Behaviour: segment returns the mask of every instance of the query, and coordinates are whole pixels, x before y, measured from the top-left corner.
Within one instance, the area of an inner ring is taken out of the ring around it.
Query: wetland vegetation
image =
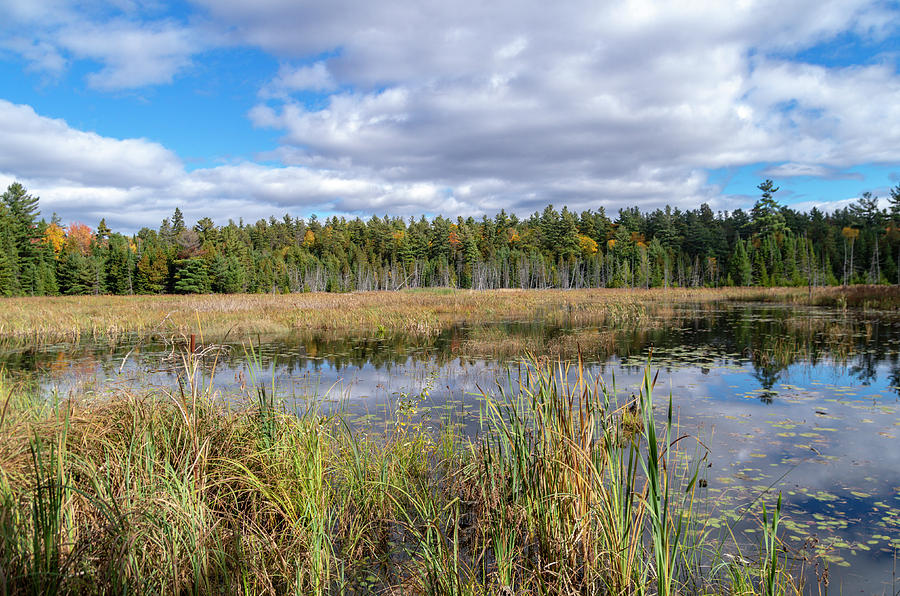
[[[891,307],[899,293],[882,289],[795,289],[508,291],[411,291],[336,295],[13,298],[1,315],[4,372],[0,406],[0,593],[162,592],[195,593],[717,594],[840,593],[851,588],[892,594],[891,560],[900,541],[896,467],[891,448],[898,419],[900,319]],[[190,332],[196,333],[196,352],[188,350]]]
[[[114,393],[103,398],[46,402],[5,381],[0,434],[0,564],[2,593],[303,593],[552,594],[799,593],[801,576],[779,543],[779,503],[770,502],[760,526],[765,537],[756,550],[711,541],[711,529],[695,509],[703,458],[686,460],[673,424],[671,404],[654,396],[649,366],[633,403],[619,405],[601,380],[584,377],[581,367],[573,384],[567,369],[533,362],[523,384],[484,397],[481,439],[465,440],[448,417],[440,430],[428,429],[399,407],[393,424],[381,431],[352,425],[341,413],[323,415],[314,407],[288,414],[262,384],[253,387],[237,408],[223,409],[193,355],[185,354],[180,390]],[[414,409],[417,396],[403,396]]]
[[[900,292],[893,286],[862,286],[854,288],[783,288],[661,289],[637,290],[623,289],[462,291],[434,289],[336,294],[274,294],[235,295],[26,297],[5,299],[0,317],[0,341],[8,345],[34,345],[52,343],[162,337],[202,331],[212,339],[296,333],[329,333],[336,337],[348,336],[405,335],[426,338],[459,323],[495,323],[499,321],[554,321],[572,326],[602,325],[611,328],[658,319],[675,312],[673,306],[727,301],[788,303],[801,305],[854,306],[887,310],[900,306]]]

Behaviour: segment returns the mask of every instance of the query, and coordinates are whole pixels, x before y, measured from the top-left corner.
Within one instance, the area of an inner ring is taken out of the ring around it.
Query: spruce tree
[[[57,275],[60,291],[66,295],[82,295],[92,293],[95,273],[87,257],[71,247],[67,247],[61,254],[57,266]]]
[[[243,270],[237,258],[233,255],[227,257],[218,252],[214,258],[211,266],[212,290],[219,293],[237,293],[243,291],[244,281]]]
[[[100,241],[104,241],[110,237],[111,231],[107,225],[104,218],[102,218],[99,223],[96,230],[95,234],[96,238]]]
[[[739,238],[736,238],[735,247],[730,260],[729,274],[734,282],[738,286],[749,286],[752,282],[752,266],[748,255],[744,246],[744,242]]]
[[[16,294],[18,290],[18,256],[12,232],[12,223],[6,205],[0,201],[0,295],[9,296]]]
[[[38,214],[38,198],[28,194],[25,188],[19,182],[13,182],[2,195],[2,201],[7,210],[8,229],[16,255],[16,267],[18,278],[18,286],[21,291],[28,294],[34,294],[36,279],[36,266],[33,245],[37,238],[36,225],[36,218]]]
[[[133,293],[133,268],[131,248],[127,238],[119,234],[113,234],[109,239],[105,271],[105,282],[106,290],[114,294],[124,295]]]
[[[6,252],[0,243],[0,295],[5,296],[10,296],[15,293],[16,285],[16,273],[13,264],[12,257]]]
[[[145,294],[157,294],[162,293],[165,288],[168,270],[165,253],[158,247],[147,247],[143,252],[136,266],[135,275],[135,292]]]
[[[183,215],[179,207],[176,207],[172,219],[172,231],[176,236],[180,233],[186,229]]]
[[[765,287],[770,285],[770,281],[765,261],[763,257],[763,252],[761,248],[759,248],[754,251],[753,264],[753,281],[755,285]]]

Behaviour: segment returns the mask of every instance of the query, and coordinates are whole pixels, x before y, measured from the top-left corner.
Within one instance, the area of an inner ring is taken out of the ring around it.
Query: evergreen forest
[[[815,208],[803,213],[777,203],[775,183],[768,179],[759,185],[760,197],[750,211],[713,212],[706,203],[694,210],[624,208],[612,217],[602,208],[579,213],[550,206],[523,219],[503,211],[492,217],[425,218],[373,217],[369,219],[273,217],[250,224],[241,221],[218,225],[208,216],[189,226],[179,208],[156,229],[145,227],[132,236],[115,232],[102,219],[93,229],[82,223],[63,224],[55,215],[48,221],[40,217],[39,200],[18,183],[10,184],[0,200],[0,295],[39,295],[357,291],[431,287],[486,289],[511,288],[798,286],[900,283],[900,184],[891,189],[887,209],[879,208],[878,197],[866,192],[853,204],[828,214]]]

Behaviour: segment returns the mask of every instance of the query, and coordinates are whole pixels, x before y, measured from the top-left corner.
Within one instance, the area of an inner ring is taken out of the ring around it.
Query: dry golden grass
[[[203,331],[208,337],[239,336],[307,331],[368,334],[379,332],[429,336],[452,324],[465,321],[475,323],[508,320],[560,319],[575,325],[607,321],[635,321],[645,316],[649,307],[668,309],[674,304],[735,300],[799,301],[806,298],[806,290],[791,288],[767,289],[739,288],[717,289],[658,289],[644,290],[621,289],[452,291],[436,290],[339,294],[323,293],[279,295],[94,296],[13,298],[0,300],[0,338],[17,343],[38,343],[119,338],[127,334],[143,336]],[[825,295],[832,300],[830,290],[816,290],[814,296]]]

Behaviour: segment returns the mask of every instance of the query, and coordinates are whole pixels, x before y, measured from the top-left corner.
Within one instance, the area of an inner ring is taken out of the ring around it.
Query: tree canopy
[[[94,230],[82,223],[39,219],[39,200],[18,183],[10,185],[0,200],[0,295],[349,291],[437,286],[468,288],[542,288],[758,285],[821,285],[843,283],[900,283],[900,185],[890,191],[889,209],[880,209],[878,198],[866,192],[852,205],[829,214],[814,209],[803,213],[777,203],[775,182],[767,180],[757,186],[762,195],[750,211],[714,212],[707,204],[688,210],[668,207],[647,212],[627,207],[611,218],[602,207],[577,213],[550,205],[524,219],[501,211],[492,217],[368,218],[271,217],[251,224],[231,221],[219,226],[208,216],[190,226],[179,207],[156,228],[146,227],[131,236],[115,232],[101,219]]]

